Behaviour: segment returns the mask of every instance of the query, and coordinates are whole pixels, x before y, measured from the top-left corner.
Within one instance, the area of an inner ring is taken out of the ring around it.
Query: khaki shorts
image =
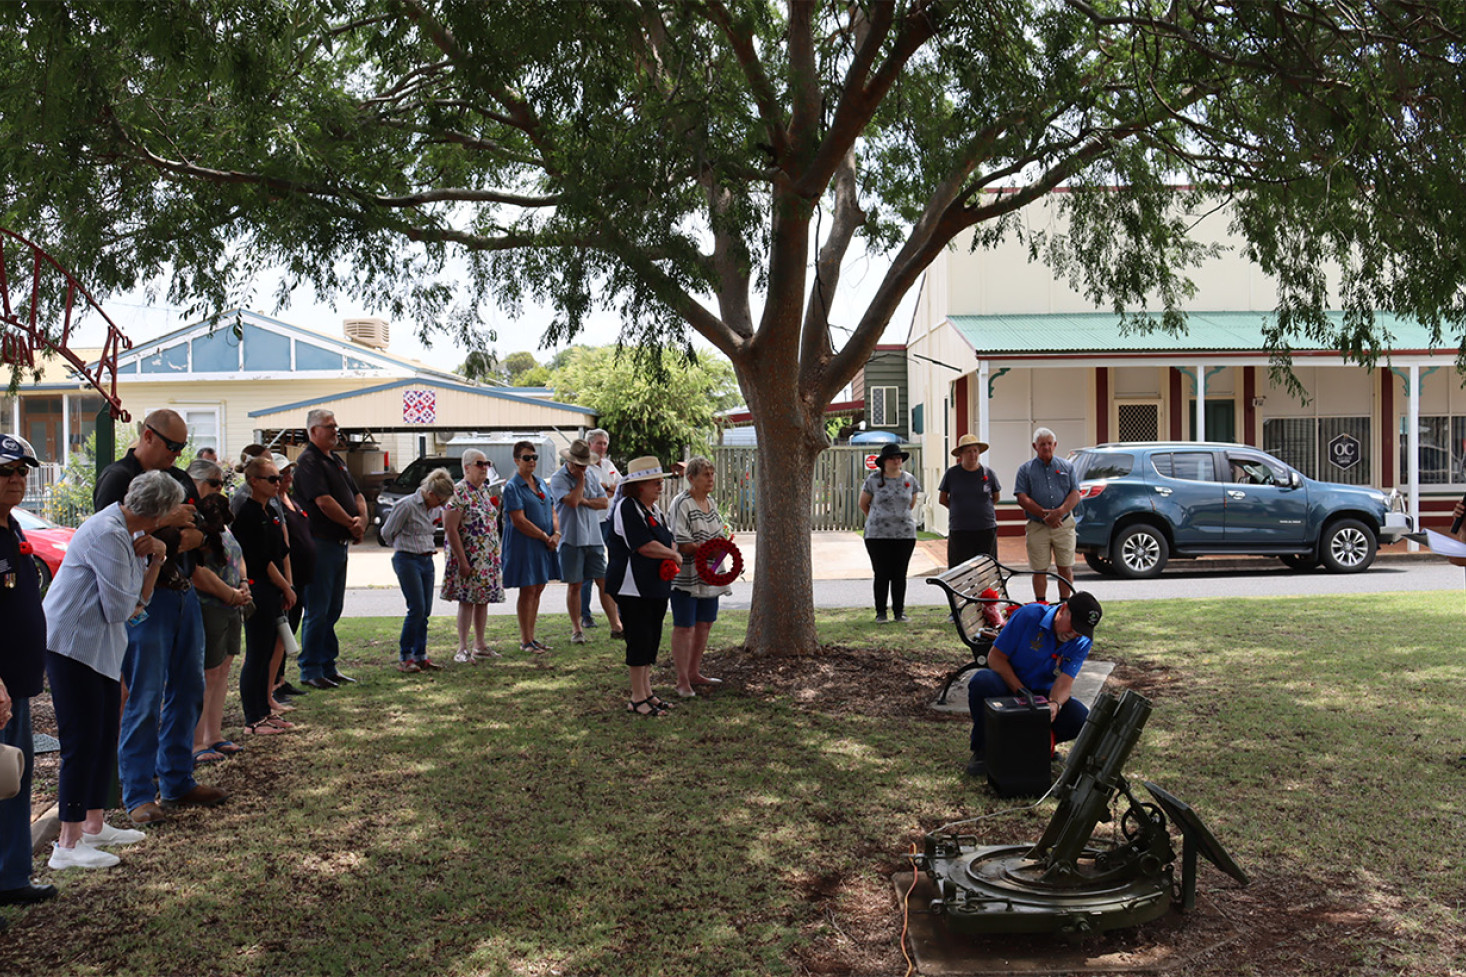
[[[1058,567],[1067,568],[1074,566],[1076,551],[1076,529],[1072,515],[1066,516],[1060,528],[1052,528],[1039,521],[1028,520],[1025,526],[1027,557],[1030,570],[1039,571],[1048,569],[1051,561]]]

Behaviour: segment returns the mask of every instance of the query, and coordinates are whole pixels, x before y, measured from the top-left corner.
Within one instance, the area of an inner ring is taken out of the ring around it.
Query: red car
[[[35,563],[40,580],[42,593],[44,594],[61,563],[70,541],[75,533],[75,529],[63,527],[30,511],[16,507],[9,513],[19,524],[33,550],[32,559]]]

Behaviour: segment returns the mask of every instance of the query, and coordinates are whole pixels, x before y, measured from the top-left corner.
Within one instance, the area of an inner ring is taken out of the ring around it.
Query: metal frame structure
[[[41,247],[8,229],[0,228],[0,321],[6,328],[0,341],[0,364],[35,369],[35,352],[38,347],[49,348],[63,357],[77,373],[91,384],[108,404],[112,419],[126,422],[131,419],[117,395],[117,359],[120,352],[131,349],[132,343],[71,273]],[[107,335],[95,366],[90,366],[68,348],[78,296],[107,323]],[[42,280],[49,268],[62,277],[66,287],[65,308],[59,338],[39,322]],[[11,302],[11,275],[6,261],[4,245],[15,241],[32,253],[29,301],[15,307]]]

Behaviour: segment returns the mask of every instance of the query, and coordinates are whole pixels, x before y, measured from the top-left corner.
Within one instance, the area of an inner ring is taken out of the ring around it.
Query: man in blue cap
[[[31,784],[34,762],[30,701],[43,690],[46,624],[41,602],[39,577],[21,527],[10,512],[24,500],[28,473],[40,465],[30,444],[22,438],[0,434],[0,620],[5,621],[6,639],[0,646],[0,742],[22,750],[24,765],[19,794],[0,803],[0,905],[20,905],[40,902],[56,896],[56,886],[32,884],[31,809]]]
[[[986,775],[983,717],[987,698],[1015,696],[1025,690],[1048,698],[1049,717],[1055,744],[1076,739],[1088,716],[1088,707],[1071,697],[1073,683],[1091,650],[1094,629],[1102,617],[1102,607],[1092,594],[1082,591],[1074,593],[1066,602],[1052,606],[1037,603],[1025,605],[1014,612],[995,641],[988,658],[988,668],[974,672],[969,684],[969,708],[973,723],[971,738],[972,758],[965,771],[975,777]]]

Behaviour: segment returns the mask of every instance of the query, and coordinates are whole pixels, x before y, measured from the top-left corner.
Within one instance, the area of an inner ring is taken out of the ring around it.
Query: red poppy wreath
[[[715,586],[726,586],[739,577],[743,569],[743,559],[738,548],[731,540],[721,537],[716,537],[700,544],[695,555],[695,568],[700,579],[706,583]],[[727,571],[719,572],[717,568],[723,565],[725,557],[731,557],[731,565]]]

